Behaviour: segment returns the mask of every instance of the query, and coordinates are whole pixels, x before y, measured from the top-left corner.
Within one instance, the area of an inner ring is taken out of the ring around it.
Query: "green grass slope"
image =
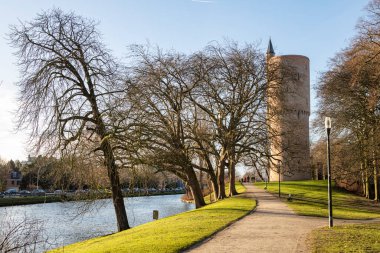
[[[312,232],[311,238],[312,244],[312,252],[334,253],[349,252],[354,252],[358,253],[363,252],[380,252],[380,223],[372,223],[368,224],[361,224],[338,226],[334,227],[331,229],[327,227],[318,229]]]
[[[291,181],[281,182],[281,194],[285,201],[289,194],[292,194],[293,200],[285,202],[296,212],[301,215],[325,217],[328,217],[327,201],[328,197],[327,192],[327,181],[316,181],[309,180],[305,181]],[[367,219],[380,218],[380,205],[344,190],[333,187],[333,218],[352,219]],[[278,182],[270,182],[267,189],[270,193],[278,194]],[[266,183],[255,183],[255,185],[264,188]]]
[[[206,206],[202,208],[161,219],[141,225],[125,231],[102,237],[95,238],[85,241],[73,244],[51,251],[52,252],[130,252],[136,253],[141,252],[178,252],[211,235],[217,231],[227,226],[234,221],[249,213],[255,207],[256,203],[254,200],[240,196],[236,196]],[[243,191],[243,186],[238,186],[238,191]]]

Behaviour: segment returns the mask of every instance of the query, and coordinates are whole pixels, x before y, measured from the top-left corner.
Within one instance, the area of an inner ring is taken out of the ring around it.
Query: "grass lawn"
[[[208,204],[215,202],[214,195],[213,191],[212,193],[208,194],[209,195],[204,196],[204,199],[207,205]],[[235,183],[236,192],[241,193],[245,192],[245,188],[240,182],[236,182],[238,183]],[[228,196],[230,188],[228,183],[226,183],[225,190],[227,196]]]
[[[73,244],[51,251],[52,252],[178,252],[209,236],[250,212],[254,208],[256,204],[254,200],[240,196],[235,196],[206,206],[202,208],[179,214],[141,225],[125,231],[106,236],[94,238],[89,240]],[[244,186],[238,186],[238,191],[243,192]]]
[[[296,212],[301,215],[326,217],[328,216],[327,201],[327,181],[316,181],[309,180],[305,181],[291,181],[281,182],[281,193],[284,200],[291,193],[294,200],[285,202]],[[340,189],[333,187],[333,218],[352,219],[365,219],[380,218],[380,205],[372,202],[364,198]],[[278,182],[268,183],[268,190],[269,192],[278,194]],[[260,182],[254,184],[263,188],[265,187],[265,183]]]
[[[372,223],[370,224],[361,224],[338,226],[331,228],[333,229],[325,228],[321,228],[313,231],[311,235],[312,252],[321,252],[325,253],[340,252],[380,252],[380,223]]]

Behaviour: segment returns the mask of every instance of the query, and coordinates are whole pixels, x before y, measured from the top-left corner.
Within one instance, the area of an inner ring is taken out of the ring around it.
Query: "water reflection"
[[[116,220],[112,201],[109,199],[95,201],[91,206],[86,205],[82,202],[51,203],[9,207],[4,207],[0,208],[0,225],[6,219],[11,219],[17,221],[21,221],[25,217],[42,220],[44,223],[45,233],[50,242],[54,242],[54,245],[47,246],[49,248],[58,247],[94,237],[113,233],[117,231]],[[180,195],[165,195],[161,196],[137,197],[124,199],[126,205],[128,218],[130,226],[135,226],[152,221],[152,210],[159,210],[160,218],[195,209],[193,204],[185,203],[180,200]],[[81,213],[84,209],[88,208],[87,212]]]

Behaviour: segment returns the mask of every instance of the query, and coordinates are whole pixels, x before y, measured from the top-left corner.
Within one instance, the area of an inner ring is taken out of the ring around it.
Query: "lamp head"
[[[331,118],[329,117],[325,117],[325,128],[327,129],[331,129]]]

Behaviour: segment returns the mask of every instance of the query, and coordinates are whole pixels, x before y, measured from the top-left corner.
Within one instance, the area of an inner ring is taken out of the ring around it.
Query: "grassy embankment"
[[[316,181],[308,180],[306,181],[293,181],[281,182],[281,192],[284,199],[288,198],[288,194],[292,194],[293,200],[286,202],[295,212],[301,215],[311,216],[328,217],[327,200],[327,181]],[[367,219],[380,218],[380,208],[379,204],[375,204],[371,201],[351,193],[342,189],[334,188],[333,189],[333,214],[334,218],[351,219]],[[269,192],[278,194],[278,182],[268,183],[268,190]],[[254,183],[263,188],[265,187],[265,183]]]
[[[372,223],[370,224],[360,224],[339,226],[333,227],[331,230],[327,227],[318,229],[313,231],[311,235],[312,245],[312,252],[336,253],[345,252],[380,252],[380,223]]]
[[[322,252],[326,253],[335,252],[380,252],[380,234],[379,223],[369,223],[363,224],[336,226],[331,229],[327,227],[314,230],[311,235],[311,246],[312,252]],[[281,192],[284,199],[291,193],[294,200],[285,202],[296,212],[301,215],[326,217],[328,216],[327,203],[327,181],[290,181],[286,182],[281,182]],[[356,219],[365,219],[380,218],[380,205],[344,190],[333,187],[333,218]],[[278,182],[268,183],[268,190],[269,192],[278,194]],[[265,183],[255,183],[261,187],[265,187]]]
[[[125,231],[106,236],[94,238],[89,240],[73,244],[51,251],[52,252],[149,252],[178,252],[208,237],[214,233],[227,226],[234,221],[242,217],[251,211],[255,206],[255,201],[251,199],[240,196],[236,196],[208,205],[205,207],[161,219],[141,225]],[[236,188],[240,193],[244,191],[244,187],[240,185]]]

